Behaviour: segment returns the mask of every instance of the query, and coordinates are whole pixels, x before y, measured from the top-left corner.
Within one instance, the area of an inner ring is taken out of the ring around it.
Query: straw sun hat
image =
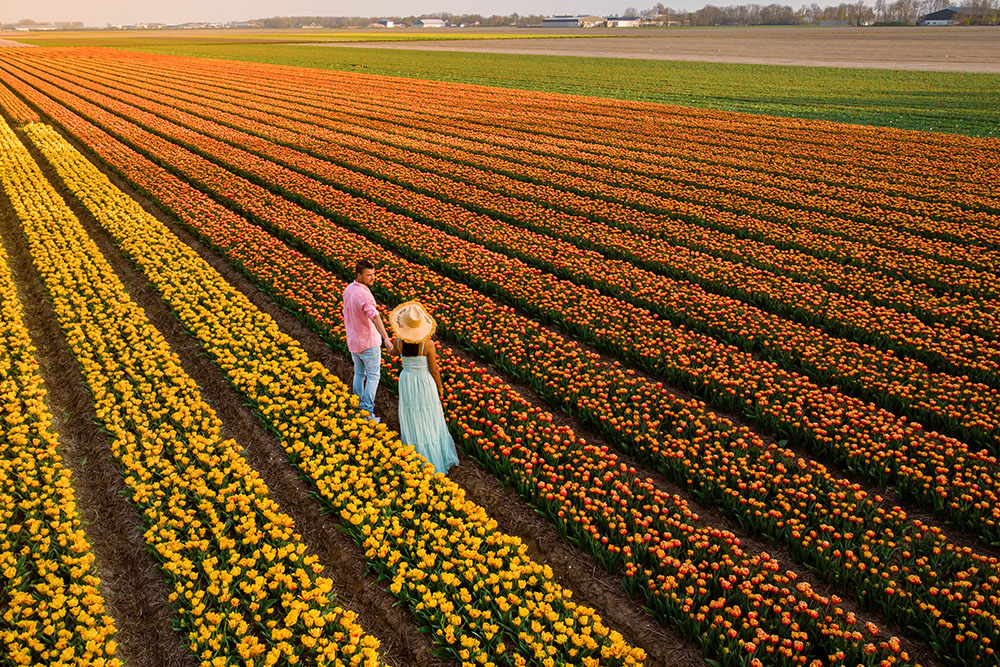
[[[397,306],[389,315],[390,325],[394,332],[402,341],[410,343],[420,343],[434,333],[436,329],[436,323],[419,301],[409,301]]]

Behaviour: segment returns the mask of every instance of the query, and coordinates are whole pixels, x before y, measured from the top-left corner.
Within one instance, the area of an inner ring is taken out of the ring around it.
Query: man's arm
[[[392,340],[388,335],[378,312],[374,298],[369,294],[369,300],[363,305],[363,309],[366,315],[371,319],[382,338],[384,346],[391,351],[392,347]]]
[[[372,318],[372,320],[377,330],[381,336],[384,344],[387,349],[391,351],[393,347],[392,339],[388,335],[380,316],[377,310]]]
[[[402,352],[402,343],[400,339],[394,338],[392,341],[392,346],[388,353],[392,356],[395,357],[401,356]]]

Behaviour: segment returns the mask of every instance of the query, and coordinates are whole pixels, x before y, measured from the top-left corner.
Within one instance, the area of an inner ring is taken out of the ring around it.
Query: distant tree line
[[[44,22],[39,22],[29,19],[22,19],[14,23],[6,24],[2,24],[5,29],[20,27],[52,26],[58,29],[79,29],[84,27],[83,21],[63,21],[50,23]]]
[[[651,8],[633,15],[670,25],[715,26],[780,25],[814,25],[826,23],[841,23],[851,25],[873,25],[914,24],[923,16],[953,6],[967,7],[970,11],[955,18],[957,24],[1000,24],[1000,0],[974,0],[967,2],[952,0],[874,0],[874,6],[870,6],[861,1],[825,7],[816,4],[804,5],[797,9],[779,4],[760,5],[756,4],[720,7],[709,5],[695,11],[675,10],[658,3]],[[636,11],[631,7],[626,14]]]
[[[676,10],[659,3],[643,11],[628,6],[620,15],[627,17],[639,17],[652,24],[696,26],[802,25],[837,23],[852,25],[873,25],[914,24],[924,15],[952,6],[966,7],[971,11],[955,18],[958,24],[1000,24],[1000,0],[875,0],[872,6],[860,1],[824,7],[814,3],[796,8],[775,3],[766,5],[754,4],[726,6],[707,5],[696,11]],[[423,15],[366,17],[273,17],[251,21],[263,28],[295,28],[304,25],[316,25],[330,28],[366,26],[385,18],[407,26],[420,18],[440,18],[452,25],[495,27],[540,25],[544,15],[523,15],[516,13],[508,15],[453,14],[443,12]]]
[[[696,11],[676,10],[659,3],[643,11],[630,6],[621,13],[625,17],[637,17],[652,25],[705,26],[796,25],[821,25],[827,23],[854,25],[903,25],[916,23],[922,16],[953,6],[966,7],[968,11],[956,17],[956,23],[968,25],[986,24],[993,25],[1000,24],[1000,0],[874,0],[873,7],[859,0],[855,2],[823,7],[815,3],[794,9],[790,6],[774,3],[766,5],[753,4],[726,6],[707,5]],[[296,28],[312,25],[328,28],[362,27],[387,19],[407,26],[422,18],[439,18],[451,25],[491,27],[540,25],[544,15],[514,13],[507,15],[456,14],[441,12],[421,15],[365,17],[323,16],[291,16],[263,18],[239,23],[267,29]],[[84,23],[76,21],[47,24],[62,29],[80,29]],[[5,27],[44,25],[27,18]]]
[[[265,28],[271,29],[282,28],[296,28],[306,25],[316,25],[326,28],[363,27],[380,20],[387,19],[401,24],[408,25],[421,18],[439,18],[451,25],[497,27],[514,25],[521,26],[540,24],[545,15],[522,15],[515,13],[508,15],[453,14],[445,12],[431,14],[399,16],[359,17],[300,16],[288,17],[275,17],[256,19],[250,22]]]

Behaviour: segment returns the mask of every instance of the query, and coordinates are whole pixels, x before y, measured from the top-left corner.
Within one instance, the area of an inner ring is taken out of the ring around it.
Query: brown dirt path
[[[605,31],[622,37],[618,39],[559,39],[353,43],[324,42],[323,46],[592,57],[754,64],[961,72],[1000,73],[1000,26],[920,26],[891,28],[861,27],[783,27],[653,29],[622,29]]]

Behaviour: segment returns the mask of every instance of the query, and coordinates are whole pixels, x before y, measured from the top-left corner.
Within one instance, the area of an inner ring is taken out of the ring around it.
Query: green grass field
[[[252,61],[395,76],[655,102],[696,107],[970,135],[1000,138],[1000,75],[935,72],[705,63],[624,59],[327,47],[286,44],[243,44],[149,45],[148,41],[140,50],[180,55]]]

